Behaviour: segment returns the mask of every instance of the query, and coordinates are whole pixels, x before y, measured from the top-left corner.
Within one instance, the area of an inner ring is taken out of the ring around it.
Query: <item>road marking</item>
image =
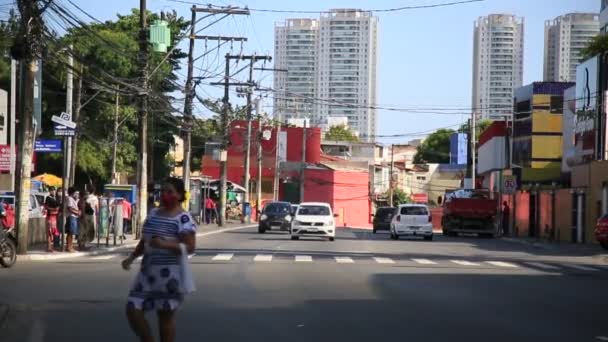
[[[91,260],[108,260],[113,258],[117,256],[118,255],[100,255],[102,256],[97,256],[91,257]]]
[[[528,265],[539,268],[549,270],[559,270],[560,268],[556,266],[539,262],[526,262]]]
[[[598,272],[599,270],[594,268],[583,265],[577,264],[563,264],[563,266],[574,269],[584,271],[591,271]]]
[[[494,266],[512,268],[517,268],[520,267],[512,263],[497,261],[487,261],[487,263],[492,265]]]
[[[354,260],[352,258],[348,257],[335,257],[335,261],[338,263],[354,263]]]
[[[392,264],[396,263],[391,259],[389,258],[377,257],[372,258],[378,263],[383,264]]]
[[[296,255],[295,258],[295,262],[312,262],[312,256],[304,255]]]
[[[259,262],[268,262],[272,261],[273,256],[271,255],[261,254],[259,254],[254,257],[254,261]]]
[[[232,259],[234,255],[233,253],[220,253],[213,257],[212,260],[217,261],[228,261]]]
[[[596,336],[595,339],[603,341],[608,341],[608,337],[606,336]]]
[[[453,263],[465,266],[481,266],[479,265],[481,264],[472,262],[461,260],[449,260]]]
[[[436,262],[426,259],[410,259],[413,261],[420,264],[428,265],[437,264]]]

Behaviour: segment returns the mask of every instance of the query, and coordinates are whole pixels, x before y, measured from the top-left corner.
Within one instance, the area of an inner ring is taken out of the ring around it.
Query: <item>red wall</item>
[[[336,225],[361,228],[367,228],[371,227],[370,221],[371,217],[371,204],[369,198],[369,174],[365,172],[338,171],[327,169],[307,169],[305,172],[305,186],[304,201],[309,202],[325,202],[330,204],[334,212],[340,216],[336,220]]]

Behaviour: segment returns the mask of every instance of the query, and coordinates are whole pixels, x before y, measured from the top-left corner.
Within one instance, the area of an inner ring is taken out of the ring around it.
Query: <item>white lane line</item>
[[[513,268],[517,268],[520,267],[512,263],[497,261],[487,261],[488,264],[499,267]]]
[[[595,339],[603,341],[608,341],[608,337],[606,336],[596,336]]]
[[[233,253],[220,253],[213,257],[212,260],[217,261],[228,261],[232,259],[234,255]]]
[[[378,263],[383,264],[392,264],[396,263],[391,259],[389,258],[377,257],[372,258]]]
[[[437,264],[436,262],[426,259],[410,259],[413,261],[420,264],[429,265]]]
[[[295,262],[312,262],[312,256],[306,255],[296,255],[295,258]]]
[[[563,266],[574,269],[582,271],[589,271],[598,272],[599,270],[594,268],[583,265],[577,264],[563,264]]]
[[[548,270],[559,270],[560,268],[556,266],[539,262],[526,262],[527,265],[531,265],[530,266]]]
[[[450,260],[451,262],[459,265],[468,266],[481,266],[479,265],[481,264],[472,262],[461,260]]]
[[[335,261],[338,263],[354,263],[354,260],[352,258],[348,257],[335,257]]]
[[[91,257],[91,260],[108,260],[116,257],[118,255],[100,255],[102,256],[97,256]]]
[[[272,261],[273,256],[271,255],[261,254],[259,254],[255,256],[254,259],[255,262],[268,262]]]

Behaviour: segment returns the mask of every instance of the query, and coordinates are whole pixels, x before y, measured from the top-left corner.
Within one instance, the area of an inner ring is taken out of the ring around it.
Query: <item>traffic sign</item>
[[[512,194],[516,192],[517,188],[517,180],[515,176],[503,176],[503,193],[506,194]]]
[[[58,124],[55,124],[54,128],[54,132],[56,136],[75,136],[75,129],[69,128],[66,127]]]
[[[74,129],[76,128],[76,123],[72,121],[71,120],[71,115],[67,113],[63,112],[65,113],[61,113],[61,116],[52,115],[52,122],[62,125],[69,128]]]
[[[63,141],[54,139],[55,140],[40,140],[38,138],[35,142],[34,152],[61,152],[62,150],[62,142]]]

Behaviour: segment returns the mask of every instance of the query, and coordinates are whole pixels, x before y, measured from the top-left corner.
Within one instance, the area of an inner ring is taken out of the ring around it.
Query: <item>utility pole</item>
[[[476,113],[473,113],[472,117],[471,132],[471,139],[472,167],[471,178],[472,182],[472,188],[475,189],[476,187]]]
[[[27,253],[28,241],[29,208],[33,147],[35,138],[33,129],[34,99],[34,81],[38,66],[36,61],[42,54],[43,49],[42,36],[44,25],[42,18],[42,13],[46,7],[40,9],[38,1],[24,0],[18,0],[17,4],[21,15],[20,32],[15,40],[12,52],[20,59],[23,66],[22,72],[20,98],[19,143],[20,152],[18,157],[20,161],[19,165],[20,175],[17,188],[16,208],[17,246],[19,255]]]
[[[142,229],[147,213],[147,163],[148,159],[147,150],[148,91],[148,40],[146,10],[147,12],[146,0],[140,0],[140,17],[139,58],[141,77],[141,89],[138,95],[139,99],[138,125],[139,145],[139,154],[138,159],[139,167],[138,171],[137,188],[138,192],[137,197],[137,215],[136,238],[140,238]]]
[[[307,131],[307,122],[305,118],[303,123],[302,146],[302,152],[300,170],[300,182],[299,186],[300,192],[299,190],[300,203],[304,202],[304,180],[306,165],[306,154],[307,136],[308,132]]]
[[[82,106],[81,105],[82,94],[83,86],[83,73],[84,69],[81,63],[80,70],[80,74],[78,78],[78,82],[76,86],[73,109],[71,109],[72,117],[72,121],[79,123],[79,119]],[[77,159],[78,133],[72,139],[71,161],[70,165],[69,176],[69,184],[75,184],[75,175]],[[72,48],[70,49],[71,53],[74,53]]]
[[[119,89],[118,86],[115,95],[115,108],[114,117],[113,136],[112,157],[111,174],[112,184],[116,184],[117,182],[115,175],[116,175],[117,150],[118,138],[118,132],[119,124],[118,120],[119,114]]]
[[[394,144],[391,144],[391,160],[389,170],[389,206],[393,208],[394,203],[393,196],[394,189],[393,191],[393,178],[394,158]]]
[[[16,169],[16,155],[15,153],[16,143],[15,139],[16,135],[15,131],[16,129],[16,115],[17,99],[16,95],[17,91],[17,70],[19,65],[15,59],[11,59],[11,90],[10,121],[10,166],[11,182],[10,189],[13,193],[15,191]]]
[[[224,88],[223,109],[221,119],[222,141],[222,150],[220,158],[220,211],[219,226],[224,226],[226,218],[227,190],[227,149],[229,137],[229,120],[228,118],[230,110],[229,93],[230,81],[229,83],[230,75],[230,55],[227,53],[225,64],[225,83]]]
[[[64,245],[66,219],[69,215],[68,210],[67,194],[69,185],[70,173],[72,142],[72,136],[67,136],[63,138],[65,147],[64,152],[63,176],[62,181],[62,214],[60,223],[62,235],[61,240],[61,244],[62,250]],[[72,47],[70,44],[70,50],[68,54],[68,65],[66,87],[66,111],[71,117],[73,106],[73,66],[74,62],[72,52]]]
[[[279,197],[280,177],[280,165],[281,159],[279,155],[280,151],[281,124],[280,119],[277,119],[275,123],[275,152],[275,168],[273,184],[273,200],[278,202],[280,195]]]
[[[261,205],[262,199],[262,189],[263,169],[262,171],[263,153],[262,146],[263,130],[261,116],[261,98],[256,99],[256,104],[257,124],[258,128],[257,141],[257,174],[258,178],[256,184],[256,212],[259,218],[262,207]]]
[[[236,37],[206,36],[196,35],[197,12],[208,13],[209,15],[224,14],[224,17],[217,20],[218,21],[230,15],[236,14],[239,15],[250,15],[249,9],[223,8],[225,9],[207,8],[199,8],[194,5],[191,8],[191,27],[190,32],[187,76],[185,88],[184,118],[183,133],[183,138],[184,142],[183,147],[184,160],[183,165],[183,179],[186,190],[190,192],[190,177],[191,161],[192,141],[191,136],[193,124],[193,110],[194,88],[193,80],[194,52],[195,40],[199,39],[225,41],[246,41],[246,38]]]

